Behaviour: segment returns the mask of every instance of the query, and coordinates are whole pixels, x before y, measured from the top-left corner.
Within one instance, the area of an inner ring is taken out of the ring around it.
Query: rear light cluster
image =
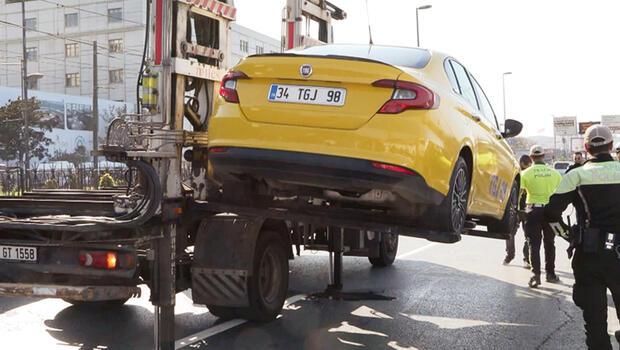
[[[79,262],[82,266],[91,268],[111,270],[120,269],[129,269],[135,267],[135,259],[133,255],[128,253],[122,254],[112,251],[81,251],[79,254]]]
[[[414,175],[417,174],[413,171],[409,169],[402,167],[390,164],[383,163],[377,162],[372,162],[372,166],[377,169],[385,170],[398,173],[410,175]]]
[[[384,114],[397,114],[409,109],[416,109],[425,110],[437,108],[439,99],[434,92],[424,86],[413,82],[384,79],[373,82],[375,83],[371,84],[376,87],[392,88],[393,92],[390,100],[385,103],[378,112]]]
[[[250,79],[245,73],[236,71],[231,71],[226,73],[222,79],[220,87],[219,94],[225,101],[232,103],[239,103],[239,97],[237,91],[237,80],[242,79]]]

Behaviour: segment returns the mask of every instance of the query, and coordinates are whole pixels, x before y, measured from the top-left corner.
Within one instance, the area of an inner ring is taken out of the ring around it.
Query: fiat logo
[[[302,77],[307,78],[311,75],[312,75],[313,71],[312,66],[309,64],[305,64],[300,67],[300,73]]]

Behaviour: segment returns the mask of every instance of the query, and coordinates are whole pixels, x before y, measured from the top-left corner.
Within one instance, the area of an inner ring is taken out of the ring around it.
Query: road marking
[[[239,319],[233,319],[206,329],[176,341],[175,344],[175,350],[182,348],[201,341],[213,336],[221,333],[233,328],[241,325],[247,322],[247,320]],[[306,298],[306,295],[300,294],[301,295],[296,295],[289,298],[284,302],[284,307],[295,303]]]
[[[401,254],[396,257],[396,259],[402,259],[421,252],[430,248],[438,244],[436,243],[428,243],[426,245],[409,252]]]
[[[436,316],[420,315],[400,313],[400,315],[416,321],[432,323],[441,329],[445,329],[454,330],[474,327],[495,325],[504,326],[527,327],[534,327],[534,324],[511,323],[505,322],[491,322],[480,320],[457,318],[453,318]]]

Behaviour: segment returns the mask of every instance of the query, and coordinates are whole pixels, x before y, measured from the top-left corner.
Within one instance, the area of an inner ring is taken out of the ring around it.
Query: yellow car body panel
[[[459,155],[470,150],[473,159],[472,180],[468,208],[468,215],[502,218],[512,184],[518,175],[518,164],[509,146],[496,129],[478,120],[480,113],[453,90],[444,68],[445,55],[433,52],[429,63],[421,70],[353,60],[304,57],[282,59],[266,56],[248,58],[232,69],[246,74],[250,79],[239,80],[236,84],[241,104],[228,103],[218,96],[209,127],[209,147],[233,147],[298,152],[343,157],[388,163],[410,169],[422,176],[429,186],[443,195],[449,192],[451,174]],[[390,98],[392,90],[372,86],[372,82],[381,79],[396,79],[425,85],[439,96],[439,108],[425,110],[406,110],[398,114],[379,114],[375,112]],[[269,87],[272,83],[346,88],[348,92],[345,106],[332,108],[299,104],[269,103],[267,99]],[[294,77],[299,77],[299,66],[310,63],[315,71],[310,82]]]

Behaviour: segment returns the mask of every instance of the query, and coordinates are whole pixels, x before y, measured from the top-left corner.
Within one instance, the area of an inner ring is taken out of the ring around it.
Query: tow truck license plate
[[[345,104],[346,94],[346,89],[340,88],[323,87],[290,85],[272,84],[269,91],[268,100],[271,102],[277,102],[320,105],[333,106],[342,106]]]
[[[37,248],[33,247],[17,246],[12,246],[0,245],[0,260],[18,261],[29,262],[37,262]]]

